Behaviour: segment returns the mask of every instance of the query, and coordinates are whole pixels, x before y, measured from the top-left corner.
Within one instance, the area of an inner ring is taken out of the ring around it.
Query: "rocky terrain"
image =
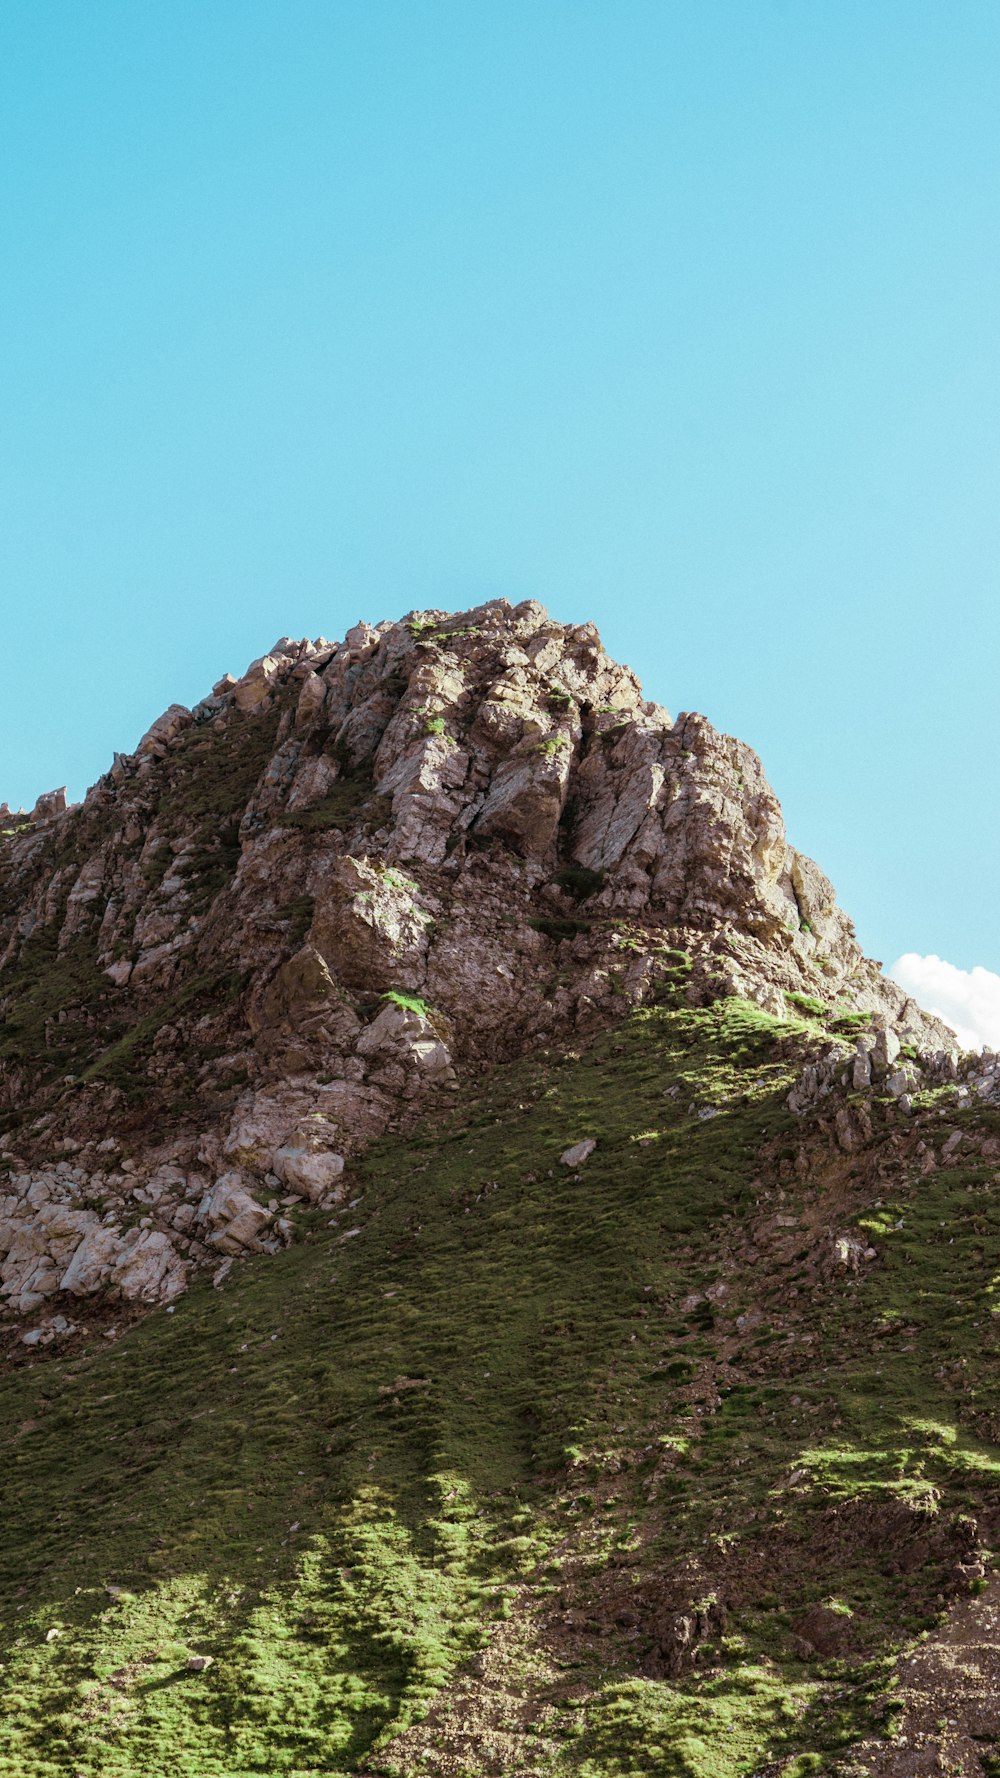
[[[60,792],[41,798],[28,818],[10,815],[0,854],[0,1119],[7,1133],[8,1191],[0,1209],[0,1293],[20,1316],[93,1298],[168,1302],[184,1289],[191,1269],[294,1239],[294,1206],[308,1200],[332,1208],[350,1195],[350,1160],[386,1129],[407,1128],[428,1104],[480,1068],[620,1017],[626,1007],[654,1003],[670,978],[672,949],[696,960],[690,1000],[740,993],[780,1016],[802,996],[847,1013],[872,1012],[937,1068],[952,1039],[865,960],[822,872],[787,844],[777,803],[752,752],[694,715],[677,719],[643,699],[635,676],[606,657],[593,627],[556,625],[539,605],[495,602],[456,617],[420,612],[397,624],[359,625],[339,644],[281,641],[237,682],[227,676],[194,711],[172,706],[73,810]]]
[[[602,648],[594,627],[557,625],[538,604],[496,601],[459,615],[423,611],[331,642],[287,640],[191,709],[172,706],[73,808],[55,791],[28,813],[0,806],[0,1287],[5,1334],[6,1712],[0,1774],[183,1773],[696,1774],[993,1772],[995,1610],[989,1568],[1000,1460],[991,1299],[1000,1242],[1000,1063],[970,1054],[865,958],[824,874],[791,847],[758,758],[695,714],[671,719]]]

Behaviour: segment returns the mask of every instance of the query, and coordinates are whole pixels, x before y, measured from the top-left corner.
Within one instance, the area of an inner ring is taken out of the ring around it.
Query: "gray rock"
[[[334,1190],[344,1170],[344,1156],[331,1150],[311,1150],[305,1146],[287,1146],[275,1150],[272,1162],[273,1171],[279,1180],[291,1189],[299,1191],[314,1202]]]
[[[865,1051],[860,1051],[855,1057],[852,1065],[851,1082],[855,1090],[862,1090],[870,1088],[872,1081],[872,1073],[870,1055]]]
[[[564,1150],[560,1157],[561,1163],[568,1168],[575,1169],[582,1165],[591,1155],[595,1151],[597,1144],[595,1140],[587,1138]]]
[[[873,1070],[877,1073],[883,1073],[890,1069],[900,1054],[901,1046],[900,1039],[892,1028],[888,1026],[876,1034],[871,1054]]]

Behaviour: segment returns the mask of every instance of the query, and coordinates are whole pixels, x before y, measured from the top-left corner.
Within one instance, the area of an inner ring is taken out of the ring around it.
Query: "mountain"
[[[496,601],[459,615],[423,611],[331,643],[287,640],[190,710],[174,705],[73,809],[54,792],[0,835],[0,1285],[4,1314],[4,1715],[0,1773],[358,1774],[745,1774],[989,1772],[998,1735],[989,1562],[1000,1451],[991,1296],[999,1249],[1000,1073],[994,1056],[960,1056],[953,1036],[866,960],[824,874],[791,846],[757,756],[694,714],[672,720],[602,648],[594,627],[557,625],[538,604]]]

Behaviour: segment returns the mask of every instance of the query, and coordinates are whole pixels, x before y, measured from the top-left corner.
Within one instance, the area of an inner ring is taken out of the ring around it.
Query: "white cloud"
[[[905,953],[886,972],[889,978],[905,989],[924,1009],[938,1016],[952,1027],[963,1047],[978,1050],[985,1046],[1000,1050],[1000,976],[980,966],[969,971],[963,970],[933,954],[922,956],[916,953]]]

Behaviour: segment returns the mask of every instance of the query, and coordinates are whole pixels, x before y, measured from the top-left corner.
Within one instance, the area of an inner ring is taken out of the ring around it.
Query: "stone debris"
[[[60,1314],[46,1319],[42,1324],[24,1332],[21,1336],[21,1343],[28,1346],[47,1345],[55,1340],[68,1337],[77,1331],[76,1325]]]
[[[853,1051],[845,1044],[830,1045],[819,1057],[805,1064],[787,1099],[788,1108],[800,1116],[815,1109],[831,1094],[853,1098],[860,1094],[893,1100],[904,1117],[913,1114],[915,1095],[922,1091],[950,1087],[955,1103],[970,1102],[973,1092],[981,1100],[1000,1102],[1000,1061],[989,1051],[960,1055],[953,1049],[915,1047],[919,1031],[912,1026],[904,1026],[901,1032],[886,1024],[858,1037]],[[851,1109],[843,1105],[835,1114],[845,1150],[855,1146]],[[913,1058],[899,1062],[906,1042]]]

